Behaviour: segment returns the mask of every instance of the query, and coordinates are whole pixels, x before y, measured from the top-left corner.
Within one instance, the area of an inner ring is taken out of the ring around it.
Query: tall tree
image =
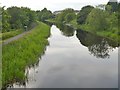
[[[10,31],[10,27],[11,29],[10,24],[9,22],[11,17],[6,10],[5,11],[3,6],[2,11],[2,32],[6,32]]]
[[[108,0],[110,1],[106,4],[112,7],[112,10],[110,11],[115,12],[118,10],[118,1],[116,0]]]
[[[90,28],[91,26],[91,30],[93,30],[93,32],[98,31],[102,31],[108,29],[109,28],[108,24],[109,25],[107,21],[108,13],[107,13],[102,10],[96,8],[92,10],[88,16],[86,23]]]
[[[2,31],[2,7],[0,5],[0,34]]]
[[[47,8],[42,9],[44,10],[38,11],[37,15],[40,21],[44,21],[53,17],[53,15],[51,11],[49,10],[47,10]]]
[[[120,36],[120,3],[119,1],[118,8],[118,33]]]
[[[59,22],[69,22],[75,18],[76,17],[75,12],[73,9],[69,8],[66,9],[61,12],[61,13],[56,16],[56,20]]]
[[[92,6],[88,6],[90,5],[83,7],[80,11],[77,16],[77,23],[80,24],[85,24],[87,17],[94,7]]]

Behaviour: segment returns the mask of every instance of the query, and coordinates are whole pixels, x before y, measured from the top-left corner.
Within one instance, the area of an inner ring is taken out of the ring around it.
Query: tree
[[[5,11],[3,6],[2,11],[2,32],[6,32],[10,31],[10,23],[9,23],[11,16],[7,13],[6,9]]]
[[[76,17],[75,13],[68,13],[65,17],[65,21],[68,22],[69,22],[76,18]]]
[[[37,16],[39,20],[40,21],[44,21],[53,17],[53,15],[51,11],[49,10],[47,10],[47,8],[42,9],[44,10],[38,11],[37,12]]]
[[[80,11],[77,16],[77,23],[80,24],[85,24],[87,17],[94,7],[92,6],[88,6],[90,5],[83,7]]]
[[[120,36],[120,2],[118,5],[118,33]]]
[[[29,8],[24,7],[18,8],[20,7],[9,7],[11,8],[7,8],[7,11],[11,17],[9,22],[11,26],[11,29],[18,29],[22,28],[23,30],[24,26],[29,26],[27,27],[31,26],[32,23],[36,21],[37,17],[36,19],[37,15],[36,17],[36,12],[29,9]]]
[[[102,10],[95,8],[97,9],[93,9],[88,16],[86,23],[90,28],[91,26],[91,30],[94,32],[96,31],[100,31],[107,30],[109,27],[108,20],[107,22],[108,13]]]
[[[118,9],[118,4],[117,0],[112,1],[114,0],[112,0],[108,0],[110,1],[106,4],[112,7],[111,11],[114,12],[116,12]]]
[[[61,13],[56,16],[56,21],[61,22],[69,22],[74,19],[75,19],[76,15],[75,16],[75,11],[72,9],[70,8],[66,8],[68,9],[63,10]]]
[[[66,13],[61,12],[63,13],[61,13],[56,16],[56,21],[58,22],[62,22],[60,23],[64,22],[64,19],[65,15],[64,14]]]
[[[0,34],[2,31],[2,7],[0,5]]]
[[[8,8],[7,11],[11,17],[10,20],[9,24],[10,23],[11,24],[11,28],[14,29],[22,28],[21,27],[20,19],[21,11],[20,13],[20,8],[16,7],[10,7],[12,8]]]

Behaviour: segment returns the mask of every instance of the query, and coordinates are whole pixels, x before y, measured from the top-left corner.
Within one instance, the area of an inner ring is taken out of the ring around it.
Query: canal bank
[[[52,27],[51,25],[51,35],[48,40],[49,42],[49,46],[47,46],[45,53],[40,59],[39,57],[39,62],[36,63],[34,67],[28,68],[26,70],[28,79],[26,80],[24,85],[23,85],[19,83],[14,83],[13,86],[15,88],[22,88],[20,87],[29,88],[117,88],[118,86],[118,47],[114,47],[114,43],[111,42],[104,38],[91,35],[91,34],[84,32],[82,33],[77,31],[72,28],[62,25],[56,25],[58,26],[53,25]],[[96,41],[100,41],[97,44]]]
[[[30,32],[25,35],[21,38],[19,38],[19,39],[9,43],[9,44],[3,46],[2,53],[2,82],[3,88],[8,86],[10,84],[17,82],[24,83],[25,79],[26,81],[25,68],[33,65],[34,65],[34,63],[38,61],[38,57],[39,57],[44,54],[45,48],[46,50],[46,45],[48,45],[49,44],[47,39],[50,35],[50,26],[47,25],[41,22],[38,22],[38,26],[37,26]]]

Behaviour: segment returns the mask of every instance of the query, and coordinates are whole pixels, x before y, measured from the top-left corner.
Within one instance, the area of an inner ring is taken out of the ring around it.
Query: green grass
[[[3,70],[2,75],[2,84],[5,85],[9,83],[14,83],[16,81],[23,81],[27,78],[26,77],[24,73],[25,73],[25,69],[26,67],[31,65],[38,61],[38,57],[40,57],[44,52],[46,48],[46,45],[48,45],[48,42],[47,38],[49,37],[50,33],[50,26],[47,25],[41,22],[39,22],[38,26],[37,26],[29,33],[28,33],[23,37],[4,46],[3,47],[2,65]]]
[[[23,32],[23,30],[14,30],[16,31],[12,31],[3,33],[0,34],[0,37],[2,37],[2,40],[5,40],[11,37],[13,37]]]
[[[0,33],[0,40],[2,37],[2,33]]]

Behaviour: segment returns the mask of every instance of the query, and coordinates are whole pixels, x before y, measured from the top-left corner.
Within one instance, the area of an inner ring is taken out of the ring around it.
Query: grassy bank
[[[0,33],[0,43],[2,43],[2,33]]]
[[[50,33],[50,27],[47,25],[41,22],[39,22],[38,26],[37,26],[29,33],[28,33],[23,37],[4,46],[3,47],[2,65],[3,67],[2,78],[2,83],[3,85],[15,82],[16,81],[21,81],[21,82],[25,80],[26,77],[24,73],[25,73],[25,69],[26,67],[31,65],[35,63],[38,59],[38,57],[42,55],[43,54],[45,49],[48,44],[47,38],[49,37]]]
[[[108,38],[117,42],[120,44],[120,35],[118,35],[118,29],[117,31],[118,28],[117,27],[113,30],[99,31],[97,31],[93,32],[90,27],[84,24],[82,25],[78,25],[76,21],[77,20],[74,20],[69,23],[74,27],[78,29],[81,29],[89,32],[103,37]]]

